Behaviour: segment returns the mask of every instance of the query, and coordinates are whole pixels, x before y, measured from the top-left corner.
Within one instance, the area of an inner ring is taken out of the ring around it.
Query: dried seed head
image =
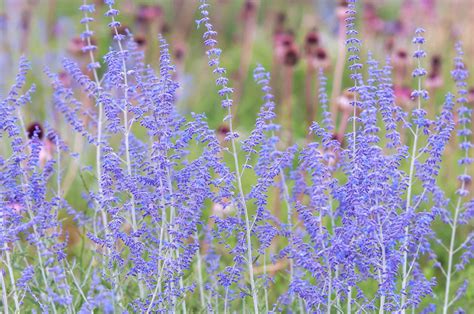
[[[431,62],[431,69],[429,73],[425,82],[425,85],[429,88],[433,89],[434,88],[439,88],[444,84],[441,72],[441,67],[442,61],[441,56],[437,55],[436,55],[432,57]]]
[[[144,49],[146,47],[147,41],[145,36],[141,35],[138,35],[134,37],[134,40],[137,45],[138,49]]]
[[[318,47],[319,43],[319,35],[316,30],[312,30],[314,31],[310,31],[306,36],[305,41],[305,53],[308,55],[312,54],[313,51]]]
[[[299,54],[297,49],[296,46],[292,46],[288,48],[284,56],[284,64],[288,66],[295,66],[297,63],[299,59]]]
[[[257,7],[254,1],[250,0],[247,0],[244,4],[242,8],[241,14],[241,18],[244,20],[248,19],[255,15],[257,10],[256,11]]]
[[[294,42],[294,36],[292,32],[293,31],[286,31],[281,37],[281,45],[285,47],[287,47],[291,46]]]
[[[180,61],[184,59],[185,54],[185,50],[183,46],[181,45],[179,45],[175,47],[174,52],[174,56],[177,61]]]
[[[217,132],[219,136],[220,135],[226,136],[229,131],[230,133],[230,129],[228,125],[226,124],[222,124],[217,128]]]
[[[318,60],[325,61],[327,58],[327,53],[325,49],[321,47],[317,47],[319,48],[317,49],[315,55]]]
[[[221,145],[225,145],[227,136],[230,131],[230,129],[228,125],[226,124],[222,124],[216,129],[217,137]]]
[[[247,0],[244,5],[244,10],[249,11],[254,11],[256,7],[255,3],[253,1],[249,0]]]
[[[44,135],[44,131],[42,125],[38,122],[32,122],[28,127],[26,131],[27,131],[27,135],[29,139],[32,139],[36,137],[41,140],[42,140]]]
[[[431,60],[431,65],[433,69],[439,69],[441,67],[442,61],[441,56],[437,55],[434,55]]]
[[[337,103],[338,109],[342,112],[351,112],[353,111],[353,107],[352,102],[355,96],[355,93],[347,90],[345,91],[344,91],[342,95],[337,98]]]
[[[345,145],[344,144],[344,139],[343,135],[342,135],[338,133],[333,133],[331,139],[334,140],[338,141],[341,146]]]
[[[315,51],[314,50],[311,56],[310,63],[313,69],[322,69],[324,70],[330,67],[330,60],[328,56],[327,51],[322,47],[317,47]]]
[[[393,59],[393,63],[395,68],[399,70],[401,69],[405,69],[409,62],[408,53],[406,50],[402,49],[398,49],[395,53]]]
[[[407,59],[408,54],[405,50],[401,49],[399,50],[398,50],[396,54],[397,58],[399,58],[401,60]]]

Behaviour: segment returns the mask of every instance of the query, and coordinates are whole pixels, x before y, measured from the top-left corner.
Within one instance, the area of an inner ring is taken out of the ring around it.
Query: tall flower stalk
[[[352,117],[352,157],[354,161],[354,165],[356,166],[357,133],[357,112],[359,104],[357,98],[358,86],[362,81],[362,76],[359,71],[363,68],[360,62],[360,55],[359,57],[361,42],[357,37],[358,32],[355,28],[356,0],[350,0],[347,7],[346,30],[346,34],[348,37],[346,40],[346,44],[349,56],[348,57],[349,67],[348,67],[351,72],[351,78],[354,83],[350,90],[353,94],[352,104],[353,108]]]
[[[81,34],[81,38],[87,43],[83,48],[83,52],[88,54],[90,61],[87,67],[92,73],[96,86],[96,93],[97,91],[96,100],[100,99],[101,88],[101,82],[99,78],[97,70],[100,66],[100,63],[95,60],[94,51],[98,48],[93,45],[91,39],[93,35],[93,32],[88,24],[94,20],[90,15],[95,11],[94,4],[87,4],[87,0],[83,0],[83,5],[79,8],[83,13],[83,17],[81,21],[85,28],[85,31]],[[102,164],[103,118],[103,105],[101,101],[97,101],[98,111],[97,123],[96,152],[96,175],[98,184],[99,200],[96,202],[102,217],[102,223],[107,235],[108,233],[108,219],[106,211],[102,205],[102,199],[103,195],[102,186]]]
[[[421,49],[425,41],[423,36],[424,30],[419,27],[415,32],[413,43],[417,45],[417,49],[414,54],[414,57],[417,61],[416,69],[413,71],[412,76],[417,79],[417,88],[411,95],[417,99],[417,108],[413,111],[412,115],[414,119],[415,129],[411,129],[413,137],[412,149],[410,157],[410,163],[408,177],[405,211],[408,214],[412,209],[412,196],[414,184],[415,172],[415,165],[418,155],[418,143],[420,139],[420,130],[427,125],[425,120],[426,112],[421,108],[422,99],[427,99],[428,95],[426,91],[422,89],[422,77],[426,76],[426,71],[422,68],[421,61],[422,58],[426,57],[426,53]],[[408,225],[405,229],[405,241],[402,266],[402,285],[401,283],[402,297],[400,306],[400,310],[405,313],[406,294],[407,284],[410,275],[409,272],[409,250],[408,246],[410,235],[410,229]]]
[[[450,294],[452,283],[454,273],[463,268],[463,264],[471,257],[472,253],[469,252],[469,248],[459,264],[454,267],[454,257],[456,253],[463,248],[463,246],[471,240],[472,233],[467,236],[464,243],[457,247],[457,232],[460,223],[465,224],[470,219],[470,215],[465,213],[466,208],[465,199],[469,194],[467,186],[471,181],[471,177],[468,173],[468,168],[472,163],[472,159],[469,155],[471,149],[473,145],[470,140],[471,132],[469,125],[471,122],[471,109],[466,107],[467,99],[467,85],[466,81],[468,74],[463,59],[463,52],[459,42],[456,46],[457,55],[455,59],[454,69],[451,73],[457,87],[458,119],[458,127],[457,134],[460,139],[459,149],[463,154],[461,158],[458,162],[462,168],[462,174],[457,177],[461,185],[456,192],[457,196],[454,211],[448,221],[451,228],[451,233],[447,252],[448,256],[448,263],[443,271],[446,277],[444,300],[443,305],[443,314],[448,313],[448,310],[460,296],[463,290],[457,292],[456,296],[452,299]]]
[[[197,20],[198,27],[203,24],[207,29],[203,36],[205,45],[209,48],[207,52],[210,66],[214,67],[214,72],[219,76],[215,83],[220,87],[219,94],[223,98],[222,103],[222,107],[227,110],[227,115],[223,120],[229,124],[229,132],[226,137],[231,143],[235,170],[239,196],[238,197],[238,207],[242,207],[245,221],[245,232],[247,257],[246,261],[247,265],[254,311],[255,313],[259,312],[258,296],[257,289],[254,277],[252,238],[252,234],[249,211],[247,207],[245,196],[243,189],[240,166],[237,149],[236,140],[238,134],[234,132],[232,110],[232,100],[230,96],[234,90],[228,86],[228,80],[225,76],[225,68],[221,67],[219,58],[222,51],[217,47],[217,41],[215,38],[216,34],[210,21],[208,9],[209,5],[206,0],[201,0],[201,4],[199,8],[201,15],[201,19]]]
[[[108,11],[104,14],[112,19],[108,26],[113,30],[114,36],[113,35],[114,40],[117,44],[122,61],[122,68],[123,84],[122,89],[124,94],[123,97],[124,103],[121,109],[123,113],[123,126],[124,132],[125,152],[127,173],[129,177],[132,177],[132,165],[130,155],[130,132],[133,126],[133,120],[129,121],[129,90],[130,88],[128,83],[127,56],[127,51],[124,50],[122,43],[126,37],[118,32],[118,28],[121,24],[116,19],[116,17],[119,13],[119,11],[113,8],[115,0],[106,0],[105,2],[108,7]],[[135,201],[133,193],[131,193],[131,213],[132,231],[135,232],[138,228],[135,205]]]

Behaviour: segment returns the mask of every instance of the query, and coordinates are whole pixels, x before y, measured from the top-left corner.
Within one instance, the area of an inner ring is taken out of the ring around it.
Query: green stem
[[[409,178],[405,211],[407,214],[410,209],[412,194],[414,174],[415,172],[415,162],[417,158],[417,149],[419,137],[419,126],[417,123],[414,135],[414,139],[411,157],[410,167],[409,174]],[[402,293],[400,309],[402,314],[405,314],[405,310],[404,308],[406,300],[406,289],[408,277],[409,277],[407,272],[408,264],[408,238],[410,234],[409,231],[409,225],[405,229],[405,249],[403,254],[402,277],[402,288],[401,286]],[[417,101],[417,109],[420,110],[421,108],[421,96],[418,96]],[[418,77],[418,90],[421,90],[421,79],[422,78]],[[419,69],[421,66],[421,62],[419,57],[417,63]],[[421,45],[418,45],[418,50],[421,50]]]
[[[235,140],[233,134],[232,118],[229,118],[229,129],[231,134],[232,155],[233,155],[236,174],[237,181],[240,197],[244,212],[246,231],[247,255],[247,265],[249,272],[249,276],[250,280],[251,290],[253,301],[254,313],[259,314],[258,297],[254,278],[253,261],[253,256],[251,238],[251,231],[249,215],[241,180],[240,169],[236,146]],[[228,107],[228,115],[231,117],[232,113],[230,107]]]

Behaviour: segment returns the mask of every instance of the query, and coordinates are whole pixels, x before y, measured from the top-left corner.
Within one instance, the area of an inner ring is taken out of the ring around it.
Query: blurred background
[[[310,120],[320,118],[315,92],[318,88],[317,69],[322,68],[329,78],[332,113],[342,115],[341,98],[350,82],[344,73],[345,53],[343,45],[344,35],[344,0],[211,0],[211,17],[219,33],[219,44],[223,51],[223,61],[233,81],[236,122],[241,131],[250,130],[261,102],[256,85],[252,81],[252,70],[258,62],[273,73],[272,82],[280,114],[285,116],[285,129],[293,138],[304,138]],[[436,111],[444,91],[452,87],[448,76],[451,69],[455,41],[463,41],[467,59],[474,57],[474,0],[360,0],[359,4],[358,27],[363,43],[363,58],[369,50],[376,59],[383,62],[389,56],[395,69],[394,84],[401,105],[409,106],[410,75],[412,63],[411,54],[414,48],[410,43],[415,27],[426,28],[428,58],[424,65],[428,72],[427,86],[432,94],[432,114]],[[78,9],[83,0],[0,0],[0,95],[4,95],[15,75],[19,57],[24,54],[34,65],[30,80],[38,85],[34,105],[25,113],[29,120],[43,121],[52,117],[51,95],[43,69],[45,65],[55,72],[61,72],[61,60],[65,57],[73,58],[84,66],[89,60],[81,51],[83,44],[79,34],[84,30],[80,23],[81,13]],[[219,106],[201,40],[201,31],[196,29],[194,22],[198,0],[123,0],[117,2],[123,34],[126,28],[134,34],[138,46],[145,51],[147,62],[154,67],[159,67],[158,34],[163,34],[170,44],[177,71],[176,78],[180,83],[179,106],[183,112],[207,112],[212,127],[220,128],[223,114]],[[96,57],[100,60],[112,44],[112,36],[103,13],[105,9],[101,1],[90,0],[96,3],[95,21],[92,25],[95,43],[98,47]]]

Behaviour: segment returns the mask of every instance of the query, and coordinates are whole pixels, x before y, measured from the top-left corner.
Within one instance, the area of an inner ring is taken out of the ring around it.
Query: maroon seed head
[[[27,135],[29,139],[33,139],[35,136],[39,139],[42,140],[44,133],[43,128],[39,122],[34,122],[30,124],[27,129]]]

